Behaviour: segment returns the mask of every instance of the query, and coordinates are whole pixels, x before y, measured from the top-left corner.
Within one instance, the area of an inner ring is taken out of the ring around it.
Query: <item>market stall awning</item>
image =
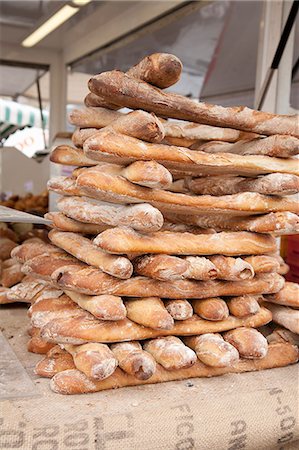
[[[0,137],[1,141],[7,139],[10,134],[14,133],[17,129],[21,129],[27,126],[42,128],[42,124],[41,119],[40,110],[31,106],[26,105],[11,101],[7,100],[0,99]],[[48,125],[48,121],[49,115],[48,111],[43,111],[44,125],[45,129]]]

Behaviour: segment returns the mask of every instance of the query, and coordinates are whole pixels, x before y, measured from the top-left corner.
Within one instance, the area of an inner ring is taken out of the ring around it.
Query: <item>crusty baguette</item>
[[[85,140],[92,136],[94,134],[98,132],[98,128],[77,128],[72,135],[72,141],[75,146],[78,150],[79,148],[78,154],[82,154],[81,153]],[[81,166],[81,164],[75,164],[73,165]],[[92,162],[95,164],[95,161]],[[77,154],[76,152],[73,153]],[[74,149],[71,150],[74,151]]]
[[[48,254],[42,254],[30,259],[23,264],[22,269],[23,273],[37,278],[43,280],[52,284],[53,282],[52,274],[56,272],[59,269],[67,267],[69,268],[72,266],[79,268],[87,267],[87,266],[69,255],[65,254],[57,253],[58,254],[52,253]]]
[[[147,327],[159,330],[168,330],[172,329],[174,325],[174,321],[172,317],[166,309],[162,300],[156,297],[146,297],[144,298],[138,298],[131,300],[127,300],[126,303],[127,317],[134,322]]]
[[[212,214],[208,215],[192,215],[172,213],[167,212],[164,216],[165,218],[174,222],[183,223],[209,229],[213,228],[219,231],[223,230],[236,231],[249,231],[261,233],[272,233],[276,235],[291,234],[295,234],[299,232],[299,215],[288,212],[279,212],[266,214],[258,216],[250,216],[246,217],[242,216],[216,215]]]
[[[79,233],[90,235],[98,234],[107,229],[110,225],[102,224],[96,224],[86,223],[72,219],[68,217],[64,214],[60,212],[53,212],[45,214],[45,218],[51,221],[53,227],[62,231],[66,231],[70,232]]]
[[[83,309],[91,313],[95,317],[102,320],[116,321],[124,319],[127,315],[126,308],[121,298],[116,296],[110,295],[106,295],[90,296],[86,295],[73,291],[64,291],[68,296]]]
[[[126,373],[135,377],[140,380],[146,380],[150,378],[154,373],[156,369],[156,364],[154,359],[149,353],[144,351],[141,346],[139,342],[131,342],[117,343],[111,345],[111,349],[118,362],[119,367]]]
[[[141,234],[130,228],[115,228],[106,230],[97,236],[93,242],[105,251],[116,254],[131,253],[156,253],[180,255],[205,255],[222,254],[228,256],[246,255],[270,253],[276,250],[276,243],[274,238],[269,235],[244,232],[222,232],[217,234],[205,235],[194,235],[190,233],[185,233],[162,231],[149,234]]]
[[[258,359],[263,358],[266,356],[268,349],[268,344],[267,340],[259,331],[254,328],[246,327],[239,327],[241,328],[236,328],[227,332],[223,335],[224,339],[235,347],[238,351],[241,357],[247,359]]]
[[[191,367],[197,360],[195,352],[184,344],[178,337],[173,336],[161,337],[144,342],[146,343],[142,347],[154,357],[155,361],[161,365],[167,370],[174,370]]]
[[[299,141],[296,137],[285,135],[287,136],[279,135],[273,135],[265,138],[259,137],[253,139],[245,140],[241,140],[235,143],[219,142],[210,142],[203,144],[193,144],[192,149],[203,151],[210,153],[231,153],[243,155],[264,155],[285,158],[299,154]]]
[[[157,231],[163,226],[163,216],[159,210],[149,204],[143,203],[135,205],[118,205],[99,201],[92,199],[77,197],[63,197],[58,201],[57,205],[61,212],[73,219],[88,223],[94,223],[100,225],[104,224],[110,226],[129,226],[137,230],[146,232]]]
[[[76,185],[76,181],[73,179],[61,176],[57,176],[52,178],[47,182],[47,189],[55,192],[61,195],[70,195],[75,196],[80,195],[84,195],[81,191]]]
[[[150,114],[144,111],[134,111],[128,114],[124,114],[107,110],[100,108],[86,108],[83,110],[73,110],[70,116],[70,122],[74,125],[81,127],[101,128],[104,127],[122,135],[127,135],[150,142],[161,142],[164,137],[164,129],[162,123],[154,114]],[[90,136],[93,137],[94,133]]]
[[[235,282],[218,280],[207,281],[175,280],[171,282],[156,280],[144,277],[133,277],[127,280],[120,280],[91,267],[80,266],[63,266],[63,260],[57,263],[58,268],[54,270],[50,260],[50,267],[46,269],[53,282],[63,289],[71,290],[90,295],[98,295],[107,294],[131,297],[144,297],[153,296],[163,298],[205,298],[224,295],[236,296],[244,294],[269,294],[278,292],[284,286],[284,278],[276,273],[269,273],[259,275],[250,280],[244,280]],[[30,261],[30,272],[36,276],[40,277],[40,269],[35,260]],[[43,267],[42,272],[46,271]]]
[[[271,312],[273,317],[273,322],[274,322],[286,328],[294,333],[299,334],[299,310],[277,304],[269,303],[264,303]]]
[[[256,274],[259,273],[279,272],[280,268],[280,266],[279,262],[275,257],[266,255],[254,255],[252,256],[244,257],[244,261],[248,262],[251,266]]]
[[[101,97],[90,92],[85,96],[84,102],[85,106],[90,107],[97,107],[106,108],[110,110],[116,110],[120,108],[120,106],[110,102],[108,100]]]
[[[77,369],[84,373],[87,376],[92,379],[101,380],[105,379],[112,375],[116,368],[118,363],[114,355],[110,349],[106,344],[96,343],[89,343],[84,345],[76,346],[67,344],[63,346],[73,357],[74,363]]]
[[[0,237],[0,260],[4,261],[5,260],[9,259],[12,251],[14,248],[18,246],[18,244],[10,239],[4,236]]]
[[[48,298],[57,298],[63,295],[63,291],[47,284],[42,280],[38,280],[34,279],[31,281],[25,281],[26,276],[21,282],[11,288],[10,289],[8,295],[9,299],[17,301],[22,301],[30,303],[35,303],[35,301]]]
[[[114,322],[101,321],[94,319],[80,317],[60,319],[56,319],[46,324],[42,329],[41,334],[42,338],[49,342],[60,343],[82,344],[88,342],[94,342],[109,343],[133,340],[140,340],[172,335],[179,336],[187,336],[207,333],[220,332],[243,326],[250,327],[259,327],[271,321],[272,315],[266,308],[261,307],[260,311],[255,315],[241,319],[231,316],[222,321],[214,322],[202,319],[195,315],[190,319],[183,321],[176,321],[174,327],[170,330],[156,330],[139,325],[127,319],[118,322],[117,327]]]
[[[175,146],[167,145],[160,143],[149,143],[131,136],[126,135],[119,133],[108,127],[101,130],[86,140],[83,147],[85,153],[89,158],[104,162],[121,164],[125,164],[139,160],[154,160],[168,168],[170,171],[177,170],[191,173],[195,176],[225,174],[230,174],[250,176],[271,173],[285,173],[299,175],[297,160],[292,158],[278,158],[261,155],[237,155],[229,153],[210,154],[208,153]]]
[[[143,255],[133,260],[134,271],[136,274],[145,276],[156,279],[162,281],[168,281],[180,279],[184,279],[184,274],[188,269],[190,264],[185,260],[181,258],[176,257],[165,254],[159,254],[155,255]]]
[[[55,347],[55,344],[48,342],[41,338],[39,332],[38,333],[31,337],[28,342],[27,345],[27,350],[32,353],[43,354],[45,354],[54,347]]]
[[[230,281],[244,280],[253,278],[255,274],[253,269],[251,265],[243,259],[237,258],[228,257],[220,255],[209,256],[209,260],[213,263],[217,270],[217,278]]]
[[[5,287],[0,286],[0,305],[8,304],[16,302],[26,302],[26,300],[21,299],[9,298],[8,294],[10,293],[10,289]]]
[[[269,302],[274,303],[285,306],[289,306],[295,308],[299,308],[299,284],[297,283],[287,281],[282,289],[277,293],[272,295],[268,295],[265,299]]]
[[[200,336],[196,336],[188,337],[184,338],[184,342],[191,348],[195,351],[198,358],[201,362],[210,367],[234,367],[239,360],[239,354],[236,348],[228,342],[224,341],[223,337],[219,334],[208,333]]]
[[[240,192],[255,192],[267,195],[289,195],[296,194],[299,190],[299,176],[295,175],[274,173],[254,178],[247,178],[235,176],[215,176],[195,178],[186,178],[186,186],[192,193],[203,195],[213,195],[218,196],[236,194]]]
[[[172,184],[172,176],[170,172],[163,166],[155,161],[136,161],[123,169],[121,172],[121,175],[133,183],[151,188],[168,189]]]
[[[203,319],[211,321],[223,321],[229,317],[229,310],[227,305],[225,301],[218,297],[203,299],[196,299],[192,301],[193,310],[197,315]]]
[[[210,259],[204,257],[194,256],[189,256],[185,257],[185,262],[189,263],[189,267],[184,274],[184,278],[187,278],[197,280],[211,280],[217,278],[222,278],[218,276],[220,273],[217,268],[214,264]]]
[[[145,57],[139,62],[128,70],[126,73],[131,77],[143,80],[153,85],[162,89],[172,86],[179,80],[182,70],[182,62],[174,55],[166,53],[154,53]]]
[[[299,204],[294,200],[282,197],[269,196],[251,192],[248,192],[224,196],[198,196],[174,193],[166,190],[154,189],[136,185],[118,175],[107,173],[103,171],[94,171],[94,169],[87,169],[79,175],[76,181],[76,189],[87,196],[114,203],[149,203],[162,211],[188,214],[223,213],[243,215],[256,214],[281,211],[289,211],[295,213],[299,213]],[[51,185],[50,189],[60,193],[63,191],[56,191]]]
[[[77,233],[65,232],[53,229],[49,233],[49,237],[52,243],[61,248],[81,261],[82,261],[89,265],[96,267],[109,274],[118,278],[125,279],[130,278],[133,272],[133,266],[129,259],[123,256],[116,256],[107,253],[92,243],[89,239],[84,237]]]
[[[201,102],[197,103],[180,95],[164,92],[151,86],[143,81],[132,78],[122,72],[113,70],[115,71],[104,72],[91,78],[89,82],[89,88],[92,92],[120,105],[135,109],[142,109],[153,112],[159,115],[201,123],[216,126],[224,126],[267,135],[280,134],[299,136],[297,115],[278,115],[252,110],[246,107],[224,107]]]
[[[134,376],[126,374],[119,367],[110,378],[97,382],[92,381],[79,371],[75,370],[69,370],[59,373],[53,377],[50,383],[51,389],[55,392],[62,394],[76,394],[101,391],[114,388],[121,388],[121,387],[155,383],[199,377],[210,377],[230,373],[239,373],[262,370],[278,367],[282,367],[298,362],[298,352],[297,347],[289,343],[274,343],[269,346],[267,355],[263,358],[259,360],[240,360],[236,365],[222,368],[210,367],[198,361],[190,368],[171,371],[164,369],[161,365],[157,365],[156,372],[147,380],[139,380]]]
[[[230,313],[236,317],[246,317],[250,315],[255,314],[260,310],[260,306],[258,300],[258,296],[246,295],[241,296],[233,297],[227,301],[227,305],[229,309]]]
[[[190,303],[185,299],[172,299],[170,300],[165,300],[164,303],[165,307],[168,312],[172,317],[175,320],[185,320],[191,318],[193,315],[193,309]]]
[[[55,253],[60,252],[58,248],[52,245],[46,243],[40,240],[35,240],[37,241],[31,242],[25,241],[24,243],[16,247],[12,252],[12,257],[16,259],[18,262],[23,263],[30,259],[45,253],[49,254],[50,253]]]
[[[36,364],[34,371],[38,376],[47,378],[51,378],[57,373],[61,372],[65,370],[76,369],[72,355],[57,345],[50,349],[47,353],[45,357]]]
[[[269,344],[271,344],[275,342],[288,342],[294,345],[295,345],[299,346],[299,335],[292,332],[282,327],[278,327],[274,329],[274,331],[269,335],[267,335],[267,340]]]
[[[18,262],[15,262],[15,264],[9,267],[4,267],[2,271],[1,278],[1,282],[2,286],[7,287],[11,287],[22,281],[24,277],[24,275],[21,270],[22,265]]]
[[[96,165],[96,161],[91,159],[86,156],[82,149],[74,148],[68,145],[60,145],[52,150],[50,154],[50,161],[54,163],[59,164],[75,166],[91,166]],[[89,137],[93,135],[90,133]]]

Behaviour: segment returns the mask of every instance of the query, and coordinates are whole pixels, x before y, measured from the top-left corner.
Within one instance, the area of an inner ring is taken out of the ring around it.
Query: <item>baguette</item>
[[[176,321],[172,330],[156,330],[142,326],[127,319],[118,322],[117,327],[114,322],[101,321],[84,317],[80,317],[57,319],[47,323],[42,329],[41,334],[42,338],[49,342],[62,344],[67,343],[75,345],[91,342],[111,343],[132,340],[140,340],[172,335],[179,336],[189,336],[217,332],[221,332],[242,326],[251,327],[258,327],[266,324],[270,322],[272,317],[271,313],[265,308],[261,307],[260,311],[255,315],[241,319],[231,316],[222,321],[215,322],[202,319],[195,315],[190,319],[183,321]]]
[[[295,175],[274,173],[254,178],[247,178],[235,176],[215,176],[187,179],[186,180],[186,186],[192,193],[203,195],[213,195],[218,196],[236,194],[240,192],[255,192],[266,195],[289,195],[296,194],[299,190],[299,177]]]
[[[74,267],[81,268],[86,267],[82,262],[82,264],[69,255],[65,254],[57,253],[58,254],[52,253],[48,254],[43,254],[35,257],[25,262],[22,268],[23,273],[43,280],[52,284],[53,280],[52,275],[54,273],[59,269],[67,267],[68,268]]]
[[[118,368],[111,377],[105,380],[96,382],[91,380],[79,371],[75,370],[69,370],[56,374],[50,382],[50,387],[54,392],[62,394],[79,394],[119,388],[127,386],[133,386],[145,384],[149,384],[193,378],[218,376],[229,373],[239,373],[262,370],[278,367],[282,367],[298,362],[298,352],[297,347],[289,343],[274,343],[269,346],[267,355],[263,358],[259,360],[241,360],[233,366],[223,367],[210,367],[199,361],[189,368],[170,371],[165,369],[160,365],[158,365],[155,373],[147,380],[139,380],[134,376],[126,374],[122,370]]]
[[[140,380],[146,380],[152,377],[155,372],[156,368],[156,364],[154,359],[148,352],[144,352],[139,342],[126,342],[124,343],[117,343],[111,345],[111,350],[116,358],[118,362],[119,367],[126,373],[135,377]]]
[[[145,276],[156,279],[162,281],[167,281],[183,279],[185,273],[188,269],[190,264],[185,260],[177,257],[164,254],[158,254],[156,255],[145,255],[138,257],[133,260],[134,271],[136,274]]]
[[[169,336],[148,340],[142,347],[153,356],[157,363],[158,363],[167,370],[176,370],[190,367],[195,364],[196,360],[197,360],[195,352],[188,347],[178,338],[174,336]]]
[[[299,335],[292,332],[284,328],[276,328],[271,334],[267,336],[267,340],[269,344],[271,344],[275,342],[288,342],[294,345],[295,345],[299,346]]]
[[[150,188],[167,189],[172,185],[172,176],[170,172],[163,166],[155,161],[136,161],[128,166],[122,170],[121,175],[133,183]]]
[[[193,310],[197,315],[203,319],[211,321],[223,321],[229,317],[229,310],[227,305],[225,301],[218,297],[213,298],[209,298],[202,300],[196,299],[192,301]]]
[[[299,310],[277,304],[269,303],[264,303],[271,312],[274,322],[286,328],[294,333],[299,334]]]
[[[244,257],[244,261],[245,261],[250,264],[250,265],[253,269],[254,273],[262,273],[277,272],[279,273],[280,268],[280,264],[279,262],[275,257],[266,255],[254,255],[256,256],[252,256]]]
[[[51,230],[49,233],[49,237],[53,244],[64,250],[73,256],[89,265],[96,267],[109,274],[118,278],[125,279],[130,278],[133,272],[133,265],[126,257],[108,254],[95,245],[88,239],[79,234],[68,232],[64,232],[56,230]]]
[[[251,265],[243,259],[239,258],[235,258],[227,257],[221,255],[209,256],[210,261],[213,263],[217,270],[217,278],[229,281],[233,281],[251,279],[253,278],[255,274],[253,269]]]
[[[281,197],[268,196],[252,192],[248,192],[224,196],[193,196],[184,194],[180,194],[160,189],[150,189],[146,187],[136,185],[126,180],[120,176],[98,171],[91,169],[87,169],[79,175],[76,181],[77,189],[84,195],[106,201],[116,203],[149,203],[162,211],[189,214],[221,213],[236,214],[256,214],[281,211],[289,211],[295,213],[299,213],[299,206],[297,201]],[[55,192],[63,192],[56,189]]]
[[[259,301],[258,303],[259,298],[255,296],[249,295],[240,296],[234,297],[228,300],[227,303],[230,313],[236,317],[242,318],[259,312],[260,308]]]
[[[143,161],[154,160],[163,165],[171,171],[175,170],[193,173],[193,176],[232,174],[238,175],[253,176],[270,173],[282,173],[298,175],[298,164],[296,158],[278,158],[261,155],[237,155],[229,153],[210,154],[205,152],[187,149],[183,147],[172,146],[159,143],[149,143],[134,137],[119,133],[109,127],[103,129],[86,140],[83,147],[86,157],[103,162],[125,164],[139,160]]]
[[[146,277],[133,277],[127,280],[120,280],[110,276],[94,268],[81,266],[82,267],[68,266],[64,267],[62,263],[61,267],[53,272],[52,267],[47,271],[52,273],[51,278],[53,282],[63,289],[71,290],[90,295],[100,295],[105,294],[130,297],[146,297],[153,296],[161,298],[172,298],[176,299],[185,298],[207,298],[217,296],[236,296],[246,294],[269,294],[278,292],[284,286],[284,278],[275,273],[262,274],[255,277],[251,280],[244,280],[235,282],[214,280],[208,281],[175,280],[170,282],[154,280]],[[34,266],[31,266],[31,272],[35,271],[37,277],[39,270],[34,261]]]
[[[191,215],[172,213],[167,212],[164,216],[165,219],[180,223],[187,223],[187,224],[209,229],[212,228],[218,231],[226,230],[233,231],[248,231],[262,233],[271,233],[276,235],[295,234],[299,232],[299,215],[288,212],[279,212],[266,214],[259,216],[250,216],[246,217],[236,216],[209,214],[211,215]]]
[[[175,84],[180,78],[182,70],[182,63],[176,56],[166,53],[155,53],[145,57],[138,63],[129,69],[126,73],[130,76],[147,82],[162,89],[167,88]]]
[[[67,344],[63,346],[73,357],[75,367],[91,379],[102,380],[107,378],[112,375],[116,368],[118,363],[113,353],[107,345],[98,343],[88,343],[88,344],[77,346]]]
[[[98,128],[77,128],[72,135],[72,141],[76,148],[79,149],[79,154],[81,154],[81,150],[86,139],[90,137],[94,134],[98,132]],[[76,165],[81,166],[81,164],[73,164]],[[92,162],[95,164],[95,161]]]
[[[28,281],[24,282],[25,278],[22,279],[24,280],[11,288],[8,294],[8,298],[12,300],[18,301],[22,301],[30,303],[33,303],[38,300],[42,299],[60,297],[64,292],[46,284],[40,280]]]
[[[127,300],[126,303],[127,317],[134,322],[144,326],[158,330],[169,330],[173,328],[174,324],[174,320],[165,307],[161,299],[154,297],[147,297],[143,298],[139,298],[131,300]]]
[[[209,258],[194,256],[187,256],[184,260],[190,264],[187,270],[184,274],[184,278],[187,278],[197,280],[211,280],[217,278],[221,278],[218,276],[219,272],[213,262],[208,259]]]
[[[2,286],[7,287],[11,287],[22,281],[24,277],[24,275],[21,270],[22,265],[18,262],[15,263],[15,264],[9,267],[3,268],[1,276],[1,282]]]
[[[170,300],[166,300],[164,303],[166,309],[171,316],[174,320],[185,320],[191,318],[193,315],[193,309],[191,305],[187,300],[183,299],[172,299]]]
[[[299,154],[299,141],[296,137],[285,135],[287,136],[279,135],[273,135],[265,138],[258,137],[254,139],[245,140],[241,140],[235,143],[217,142],[210,142],[203,144],[193,144],[192,149],[203,151],[210,153],[231,153],[243,155],[264,155],[285,158]]]
[[[47,353],[45,357],[36,364],[34,371],[36,375],[47,378],[51,378],[57,373],[67,370],[76,369],[72,355],[66,351],[62,349],[57,345],[50,349]]]
[[[0,236],[0,260],[4,261],[10,258],[12,250],[16,247],[18,246],[18,244],[10,239],[6,237]]]
[[[59,230],[64,231],[76,233],[80,233],[89,235],[93,235],[98,234],[110,227],[105,224],[98,224],[86,223],[72,219],[60,212],[52,212],[46,214],[45,217],[46,219],[51,220],[53,227]]]
[[[65,177],[61,176],[57,176],[50,179],[47,183],[47,189],[55,192],[61,195],[65,195],[76,196],[84,195],[80,189],[76,186],[76,181],[70,178]]]
[[[116,321],[121,320],[125,318],[127,314],[126,308],[121,298],[116,296],[110,295],[89,296],[72,291],[65,291],[66,294],[78,305],[83,309],[87,311],[97,318],[103,320]]]
[[[122,205],[110,204],[91,199],[76,197],[64,197],[59,200],[57,205],[61,212],[73,219],[88,223],[94,223],[99,225],[118,226],[130,226],[137,230],[146,232],[157,231],[163,226],[163,217],[161,213],[157,208],[145,203],[134,205]]]
[[[120,108],[121,107],[117,105],[108,101],[109,100],[104,99],[101,97],[90,92],[85,96],[84,102],[85,106],[90,107],[97,107],[106,108],[110,110],[116,110]]]
[[[134,109],[143,109],[160,115],[178,119],[187,120],[199,123],[216,126],[222,126],[268,135],[279,134],[292,135],[299,138],[297,115],[279,115],[252,110],[246,107],[224,107],[201,102],[197,103],[180,95],[164,92],[151,86],[143,81],[132,78],[122,72],[113,70],[115,71],[104,72],[91,78],[89,82],[89,87],[90,91],[121,106],[125,106]]]
[[[40,240],[35,240],[37,241],[31,242],[26,241],[21,245],[17,246],[12,252],[12,256],[17,262],[23,263],[30,259],[35,257],[47,253],[47,254],[54,253],[56,254],[60,252],[55,246],[48,244]],[[63,253],[61,250],[61,254]]]
[[[224,340],[222,336],[218,334],[207,333],[200,336],[195,336],[184,338],[184,342],[191,348],[195,351],[198,358],[201,362],[210,367],[234,367],[239,360],[239,354],[236,348],[232,345]]]
[[[295,308],[299,308],[299,284],[287,281],[282,289],[277,293],[273,295],[268,295],[266,298],[267,302],[274,303],[285,306],[289,306]]]
[[[61,145],[52,150],[50,154],[50,161],[54,163],[59,164],[75,166],[91,166],[96,165],[96,162],[86,156],[82,149],[73,148],[67,145]],[[91,133],[88,137],[92,137]]]
[[[10,303],[14,303],[16,301],[23,301],[21,300],[10,299],[8,296],[9,291],[10,293],[10,289],[5,287],[0,286],[0,305],[8,304]]]
[[[194,235],[190,233],[185,233],[162,231],[149,234],[141,234],[130,228],[112,228],[104,231],[95,238],[93,242],[104,250],[110,253],[120,254],[127,253],[155,253],[182,255],[205,255],[222,254],[228,256],[246,255],[270,253],[276,250],[276,243],[274,238],[269,235],[244,232],[222,232],[217,234],[205,235]]]
[[[100,128],[104,127],[122,135],[127,135],[150,142],[161,142],[164,137],[164,129],[162,124],[158,118],[154,115],[141,110],[131,112],[128,114],[113,112],[100,108],[86,108],[83,110],[73,110],[70,116],[70,122],[74,125],[81,127],[96,128]],[[95,135],[92,132],[91,138]]]
[[[260,332],[253,328],[244,327],[240,327],[227,332],[223,334],[224,339],[235,347],[238,351],[241,357],[247,359],[258,359],[263,358],[266,356],[268,349],[268,344],[267,340]]]
[[[36,336],[31,337],[28,342],[27,345],[27,350],[32,353],[43,354],[45,354],[54,347],[57,346],[54,344],[46,341],[42,339],[39,335],[34,335]]]

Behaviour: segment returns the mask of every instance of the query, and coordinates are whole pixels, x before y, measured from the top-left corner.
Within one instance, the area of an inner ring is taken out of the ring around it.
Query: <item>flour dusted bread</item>
[[[230,215],[224,216],[219,214],[203,215],[196,216],[183,214],[171,213],[167,212],[164,216],[169,220],[180,223],[185,223],[208,229],[212,228],[218,230],[245,231],[249,231],[261,233],[272,233],[276,235],[293,234],[299,233],[299,215],[288,212],[280,212],[265,214],[258,216],[251,216],[245,217]]]
[[[224,334],[224,339],[231,344],[237,349],[239,353],[242,358],[251,359],[256,359],[263,358],[266,356],[268,349],[268,345],[267,340],[260,332],[253,328],[245,327],[239,327],[241,328],[236,328],[225,333]]]
[[[76,368],[92,379],[102,380],[112,375],[118,364],[117,360],[108,346],[104,344],[94,343],[90,343],[78,346],[68,345],[63,346],[72,355]]]
[[[217,296],[213,298],[209,298],[201,300],[197,299],[193,300],[192,303],[193,309],[196,314],[202,318],[211,321],[221,321],[227,319],[229,316],[229,310],[227,305],[225,301]]]
[[[102,224],[94,224],[82,222],[72,219],[68,217],[64,214],[60,212],[52,212],[45,214],[45,218],[51,221],[53,227],[59,230],[64,231],[76,233],[80,233],[88,235],[95,235],[100,233],[110,227],[104,223]]]
[[[242,318],[259,312],[260,308],[259,301],[264,297],[260,296],[243,295],[241,296],[233,297],[227,301],[227,303],[230,313],[236,317]]]
[[[51,230],[49,233],[49,237],[52,242],[81,261],[98,268],[109,274],[118,278],[125,279],[130,278],[133,271],[133,267],[130,261],[126,258],[122,256],[116,256],[108,254],[95,245],[88,239],[76,233],[57,231],[59,230]]]
[[[150,353],[144,351],[140,343],[136,341],[130,341],[132,342],[117,343],[111,345],[111,349],[118,362],[119,367],[126,373],[135,377],[139,380],[146,380],[152,377],[156,370],[156,364],[154,359]]]
[[[193,315],[193,309],[190,303],[185,299],[174,299],[170,300],[165,300],[164,304],[168,312],[172,317],[175,320],[185,320],[191,318]]]
[[[51,378],[57,373],[67,370],[76,369],[72,355],[57,345],[48,351],[45,358],[44,358],[36,364],[34,371],[38,376],[47,378]]]
[[[65,215],[69,216],[73,219],[88,223],[92,223],[100,225],[104,224],[110,226],[130,226],[136,230],[148,232],[159,230],[163,224],[163,217],[160,211],[149,204],[127,205],[116,205],[102,202],[92,199],[77,197],[63,197],[58,202],[58,207]]]
[[[107,252],[118,254],[129,253],[159,253],[183,255],[204,255],[221,254],[229,256],[252,254],[260,254],[269,253],[275,250],[276,246],[274,238],[268,235],[257,234],[245,232],[224,232],[216,234],[206,235],[194,235],[190,233],[178,233],[164,231],[160,231],[149,234],[141,234],[129,228],[113,228],[105,231],[95,238],[94,243]]]
[[[142,326],[127,319],[118,322],[116,328],[114,322],[101,321],[87,317],[80,317],[57,319],[47,323],[42,329],[41,334],[42,338],[53,343],[70,343],[75,345],[90,342],[112,343],[130,340],[139,340],[155,338],[161,336],[189,336],[207,333],[220,332],[243,326],[248,327],[258,327],[270,322],[272,317],[270,312],[265,308],[261,307],[260,311],[255,315],[241,319],[230,315],[226,320],[214,322],[202,319],[195,315],[191,318],[184,321],[176,321],[171,330],[156,330]]]
[[[53,149],[50,155],[50,161],[54,163],[59,164],[74,166],[91,166],[96,165],[96,162],[86,156],[82,149],[74,148],[70,146],[66,145],[61,145]],[[92,133],[87,136],[91,137]]]
[[[236,194],[240,192],[255,192],[267,195],[289,195],[296,194],[299,190],[299,176],[288,174],[273,173],[254,178],[247,178],[235,176],[215,176],[195,178],[187,178],[185,181],[186,187],[192,192],[196,194],[222,196],[220,195]]]
[[[201,362],[210,367],[234,367],[239,360],[239,354],[236,348],[228,342],[224,341],[223,337],[219,334],[208,333],[200,336],[195,336],[184,338],[184,342],[195,351],[198,358]]]
[[[244,280],[253,278],[255,274],[252,266],[245,260],[240,258],[236,258],[226,257],[222,255],[214,255],[209,257],[210,261],[213,263],[217,270],[217,278],[230,281]]]
[[[0,260],[4,261],[5,260],[9,259],[12,251],[18,244],[10,239],[6,237],[0,236]]]
[[[155,329],[162,330],[169,330],[173,328],[174,324],[174,320],[165,307],[161,299],[154,297],[147,297],[143,298],[128,300],[126,302],[127,318],[141,325]]]
[[[22,265],[21,264],[17,262],[13,262],[11,266],[3,268],[1,276],[1,282],[2,286],[7,287],[11,287],[22,281],[24,277],[24,275],[21,270]]]
[[[134,259],[133,262],[134,270],[136,274],[145,276],[156,279],[162,281],[169,281],[179,279],[183,279],[185,274],[189,267],[189,263],[185,260],[177,257],[164,254],[159,254],[155,255],[143,255]]]
[[[189,347],[185,346],[183,342],[178,338],[174,336],[168,336],[154,339],[147,341],[143,346],[144,349],[151,354],[158,363],[167,370],[173,370],[185,368],[192,366],[196,361],[196,355]]]
[[[244,258],[245,261],[248,262],[253,269],[255,273],[263,273],[276,272],[281,273],[279,272],[280,268],[280,264],[277,258],[272,256],[266,255],[256,255],[252,256],[249,256]]]
[[[287,281],[282,289],[277,293],[276,294],[267,296],[266,299],[268,302],[275,303],[281,305],[288,306],[299,309],[299,285],[296,283],[291,282]]]
[[[269,135],[278,134],[292,135],[299,138],[297,115],[278,115],[252,110],[246,107],[225,107],[207,104],[202,102],[196,103],[180,95],[164,92],[151,86],[145,82],[130,77],[122,72],[113,70],[115,71],[104,72],[91,78],[89,82],[89,89],[94,93],[110,100],[120,105],[135,109],[140,108],[164,116],[212,125],[229,127],[252,132]]]
[[[170,172],[163,166],[155,161],[137,161],[131,164],[122,170],[121,175],[133,183],[137,184],[151,188],[155,188],[168,189],[172,184],[172,176]]]
[[[194,175],[232,174],[250,176],[271,173],[285,173],[299,175],[296,159],[290,158],[278,158],[261,155],[240,155],[228,153],[218,153],[214,154],[160,143],[148,143],[133,136],[129,136],[116,132],[108,126],[86,140],[83,147],[84,151],[89,158],[103,162],[114,162],[124,164],[138,160],[154,160],[163,165],[171,171],[175,170],[187,172]]]
[[[103,320],[116,321],[121,320],[125,318],[127,314],[126,308],[121,298],[117,296],[109,295],[88,296],[74,291],[65,291],[66,294],[78,305],[83,309],[91,313],[95,318]]]
[[[299,310],[294,309],[290,307],[283,306],[279,304],[265,303],[268,309],[271,311],[274,322],[286,328],[295,334],[299,334]]]

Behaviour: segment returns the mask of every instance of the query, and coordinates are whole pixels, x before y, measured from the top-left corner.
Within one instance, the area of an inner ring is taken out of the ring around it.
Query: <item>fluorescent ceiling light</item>
[[[72,3],[76,4],[74,5],[82,6],[90,2],[92,0],[72,0]]]
[[[79,9],[68,5],[65,5],[37,29],[22,42],[22,46],[27,47],[31,47],[35,45],[53,31],[61,25],[76,13],[80,10]]]

